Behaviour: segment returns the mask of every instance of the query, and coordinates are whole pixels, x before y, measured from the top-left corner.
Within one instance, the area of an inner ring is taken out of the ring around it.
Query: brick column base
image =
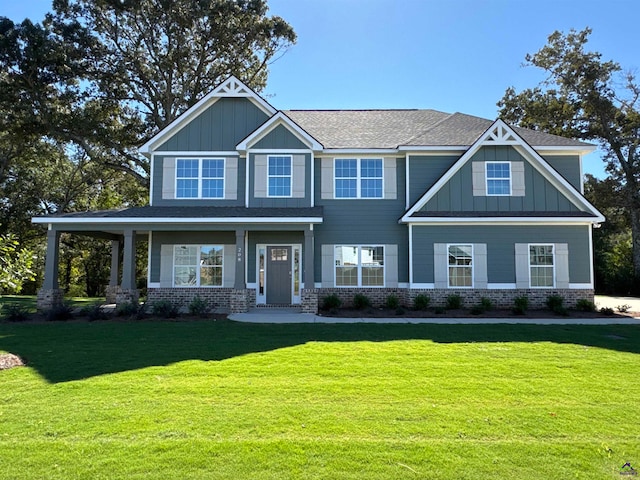
[[[301,296],[301,305],[302,313],[307,313],[318,314],[318,296],[319,290],[314,288],[315,289],[302,289]]]
[[[37,310],[42,311],[48,310],[63,303],[64,291],[61,289],[46,289],[42,288],[37,293]]]
[[[250,302],[250,290],[244,289],[235,289],[231,291],[230,300],[230,313],[245,313],[248,311]]]
[[[117,286],[118,290],[115,293],[115,301],[116,305],[124,304],[129,303],[139,303],[139,289],[123,289]]]

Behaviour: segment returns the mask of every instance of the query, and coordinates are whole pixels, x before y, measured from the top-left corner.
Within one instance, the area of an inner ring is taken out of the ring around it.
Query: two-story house
[[[503,306],[511,306],[515,296],[528,295],[533,305],[541,305],[549,294],[561,294],[570,303],[593,296],[592,227],[605,219],[582,195],[581,156],[595,148],[589,144],[463,114],[426,110],[278,111],[239,80],[232,76],[140,148],[152,165],[149,206],[115,211],[86,212],[33,218],[34,222],[49,225],[45,280],[38,302],[42,308],[62,300],[57,281],[60,232],[73,232],[112,238],[112,275],[106,296],[119,302],[137,298],[135,275],[136,240],[148,238],[148,302],[167,299],[186,304],[197,295],[219,308],[238,313],[254,306],[299,305],[305,312],[315,312],[323,297],[334,292],[349,304],[355,293],[364,293],[379,305],[392,293],[408,306],[418,293],[429,295],[435,304],[455,292],[470,302],[486,296]],[[121,280],[118,276],[121,247],[123,255]]]

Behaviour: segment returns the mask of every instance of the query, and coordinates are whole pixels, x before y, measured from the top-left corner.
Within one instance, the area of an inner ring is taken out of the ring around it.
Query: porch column
[[[234,289],[241,290],[246,288],[245,271],[245,264],[246,252],[244,252],[245,229],[236,229],[236,251],[235,274]]]
[[[111,243],[111,265],[109,286],[113,287],[118,285],[119,261],[120,240],[112,240]]]
[[[315,289],[314,264],[314,238],[313,225],[310,225],[304,232],[305,243],[304,244],[304,289]]]
[[[135,289],[135,273],[136,269],[135,252],[135,231],[129,229],[124,231],[124,241],[122,283],[122,290],[131,290]]]
[[[37,308],[41,311],[45,311],[62,304],[64,293],[59,287],[59,254],[60,232],[54,229],[50,225],[47,235],[47,247],[45,263],[45,272],[43,286],[37,293]]]

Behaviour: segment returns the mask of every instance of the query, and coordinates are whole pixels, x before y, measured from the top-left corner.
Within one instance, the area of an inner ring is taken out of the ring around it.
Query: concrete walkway
[[[610,317],[585,319],[560,317],[554,318],[524,318],[515,316],[511,318],[477,318],[473,317],[455,318],[436,317],[432,318],[408,318],[404,317],[380,318],[348,318],[326,317],[320,315],[300,313],[291,309],[253,309],[252,312],[228,315],[230,320],[252,323],[263,323],[284,324],[307,323],[341,324],[356,323],[397,324],[525,324],[550,325],[611,325],[615,324],[640,325],[640,318],[622,317]],[[631,310],[640,312],[639,308]]]

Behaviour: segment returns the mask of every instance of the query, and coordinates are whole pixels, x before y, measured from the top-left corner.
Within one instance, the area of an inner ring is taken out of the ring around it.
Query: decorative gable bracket
[[[483,136],[480,140],[482,142],[486,145],[518,145],[523,142],[517,138],[512,130],[505,125],[502,121],[497,121]]]
[[[212,94],[218,97],[244,97],[255,96],[254,92],[253,92],[234,76],[231,76],[225,81],[213,90]]]

